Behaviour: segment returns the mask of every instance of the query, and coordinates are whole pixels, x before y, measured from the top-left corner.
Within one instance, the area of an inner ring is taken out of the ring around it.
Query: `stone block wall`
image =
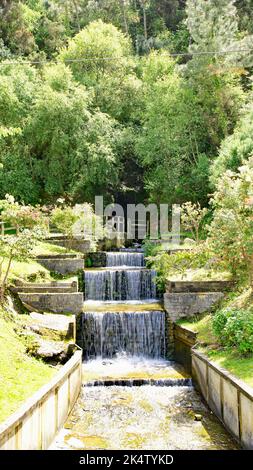
[[[197,334],[178,325],[174,324],[173,330],[174,336],[174,357],[175,361],[183,365],[186,371],[190,374],[192,373],[192,364],[191,351],[192,347],[196,344],[197,338]]]
[[[85,254],[91,250],[91,242],[88,240],[78,239],[68,240],[65,238],[58,239],[54,238],[50,238],[46,241],[49,243],[66,248],[78,251]]]
[[[193,292],[197,293],[218,292],[222,292],[230,290],[233,286],[233,282],[227,281],[191,281],[193,282],[187,281],[167,281],[166,285],[167,289],[166,288],[167,293],[188,293]]]
[[[19,293],[20,299],[25,306],[30,310],[36,310],[40,312],[67,313],[77,314],[81,312],[83,308],[83,293],[42,293]]]
[[[49,383],[44,386],[30,398],[0,426],[0,450],[47,450],[53,440],[64,424],[76,401],[81,390],[82,378],[82,352],[79,350],[74,353],[72,358],[62,367]]]
[[[218,302],[223,298],[224,294],[221,292],[195,293],[192,292],[188,293],[168,293],[164,294],[164,305],[165,309],[168,314],[170,319],[175,322],[181,318],[189,317],[208,311]]]
[[[74,274],[78,272],[79,271],[84,269],[84,259],[80,258],[60,259],[62,258],[44,258],[42,259],[38,259],[37,261],[43,266],[50,271],[55,272],[56,272],[63,275],[70,274]]]

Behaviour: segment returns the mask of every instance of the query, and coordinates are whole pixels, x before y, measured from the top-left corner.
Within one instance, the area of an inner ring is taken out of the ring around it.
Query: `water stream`
[[[121,266],[130,267],[143,267],[144,265],[144,254],[142,253],[117,252],[108,252],[106,255],[106,266],[109,267],[117,267]]]
[[[87,270],[84,272],[85,296],[85,300],[94,300],[111,301],[115,300],[119,301],[152,299],[156,297],[155,271],[144,269],[140,269],[139,265],[136,269],[119,267],[112,269],[112,268],[93,270]]]
[[[111,312],[101,313],[91,312],[82,314],[82,345],[85,359],[91,359],[100,356],[103,358],[113,358],[119,353],[124,352],[130,356],[135,356],[155,358],[165,358],[165,314],[161,311],[145,311],[143,312],[119,312],[115,313]]]
[[[165,313],[156,298],[155,272],[144,268],[143,252],[107,253],[107,264],[106,268],[85,270],[84,275],[84,292],[85,308],[80,320],[81,344],[84,353],[82,393],[69,419],[51,447],[53,449],[172,449],[237,449],[236,444],[204,404],[200,396],[192,387],[191,377],[177,364],[166,360],[166,328]],[[195,421],[196,413],[201,414],[202,420]]]

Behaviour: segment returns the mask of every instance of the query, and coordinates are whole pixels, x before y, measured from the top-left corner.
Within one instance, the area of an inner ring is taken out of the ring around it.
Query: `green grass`
[[[50,274],[48,270],[34,260],[32,259],[28,259],[27,261],[23,261],[21,262],[14,260],[12,261],[10,273],[9,277],[9,281],[11,281],[15,279],[26,279],[30,276],[35,274],[40,275],[45,279],[50,279]],[[8,261],[6,261],[3,266],[4,270],[5,270],[7,262]]]
[[[0,309],[0,355],[1,359],[0,364],[0,421],[4,420],[12,413],[17,410],[22,403],[43,385],[49,381],[55,373],[55,369],[37,359],[30,357],[26,354],[26,347],[24,341],[16,332],[18,325],[12,321],[6,319],[6,315],[2,307]]]
[[[198,333],[198,341],[207,345],[214,345],[218,342],[217,341],[212,330],[212,317],[209,313],[208,315],[200,315],[193,317],[189,319],[183,319],[178,321],[177,323],[181,325],[183,327],[192,331],[196,333]]]
[[[224,271],[216,271],[211,269],[200,268],[196,269],[187,269],[182,273],[176,270],[171,270],[168,276],[168,280],[175,281],[226,281],[233,279],[231,273]]]
[[[29,276],[37,277],[39,282],[45,281],[49,281],[53,279],[48,270],[31,257],[31,258],[21,262],[19,261],[13,260],[11,266],[9,277],[9,283],[17,279],[25,280],[29,279]],[[32,253],[33,257],[40,255],[65,254],[67,249],[49,243],[43,242],[39,242],[34,249]],[[3,273],[5,272],[7,265],[7,259],[3,265]],[[68,254],[74,251],[72,250],[68,250]]]
[[[78,252],[71,249],[67,249],[63,247],[42,241],[37,243],[32,252],[32,256],[45,255],[61,254],[72,253],[78,253]]]
[[[182,320],[178,322],[181,326],[190,330],[198,333],[197,341],[202,344],[197,348],[208,356],[213,362],[227,370],[236,377],[240,379],[252,387],[253,387],[253,354],[246,357],[244,357],[235,350],[222,348],[217,344],[217,340],[212,330],[212,314],[206,314],[208,315],[197,316],[192,319]],[[238,299],[245,298],[245,293],[234,300],[234,303],[238,302]]]
[[[217,364],[226,369],[231,373],[238,378],[242,380],[250,386],[253,387],[253,354],[248,357],[244,357],[240,356],[237,352],[232,350],[222,351],[220,350],[216,351],[212,351],[212,350],[207,352],[209,358]]]

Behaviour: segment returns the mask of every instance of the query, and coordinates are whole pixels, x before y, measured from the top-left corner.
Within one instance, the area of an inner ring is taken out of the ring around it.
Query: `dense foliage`
[[[93,203],[95,194],[103,194],[107,201],[130,202],[142,202],[146,199],[159,203],[192,202],[207,205],[210,192],[225,168],[235,170],[251,152],[251,120],[252,97],[250,89],[250,77],[252,68],[250,1],[180,0],[88,0],[65,1],[23,0],[6,0],[1,3],[0,40],[0,198],[9,193],[27,204],[52,203],[62,194],[70,203],[89,201]],[[189,53],[184,56],[170,57],[170,53]]]
[[[241,354],[245,355],[249,353],[253,353],[253,314],[251,310],[231,308],[226,308],[221,310],[217,311],[213,319],[213,329],[215,334],[221,343],[223,345],[236,348]]]
[[[233,273],[237,275],[241,271],[248,273],[250,285],[253,286],[253,240],[252,236],[253,230],[253,159],[251,158],[236,172],[227,171],[220,179],[212,201],[214,208],[214,216],[210,226],[210,240],[217,257],[230,268]]]

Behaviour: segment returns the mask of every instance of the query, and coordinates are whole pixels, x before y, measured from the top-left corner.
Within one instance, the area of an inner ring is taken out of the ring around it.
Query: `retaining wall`
[[[191,351],[192,347],[196,344],[197,338],[197,333],[191,331],[178,325],[174,324],[174,328],[173,332],[174,334],[174,360],[180,364],[182,364],[187,372],[190,374],[192,373],[192,362]]]
[[[193,349],[192,352],[192,373],[195,386],[199,389],[211,409],[222,422],[227,429],[241,444],[244,448],[253,450],[253,389],[211,361],[203,354]]]
[[[210,292],[206,293],[164,293],[164,307],[168,314],[171,320],[175,322],[181,318],[189,317],[194,315],[208,311],[220,300],[223,298],[224,294],[221,292]]]
[[[47,243],[49,243],[69,249],[72,249],[78,251],[82,253],[86,253],[90,251],[91,249],[91,242],[88,240],[79,239],[75,239],[69,240],[63,237],[61,238],[52,238],[54,237],[47,239]]]
[[[82,351],[78,350],[74,354],[71,359],[67,362],[50,382],[33,395],[19,410],[10,416],[0,427],[0,450],[45,450],[49,447],[58,431],[62,428],[80,393],[82,380]]]
[[[67,313],[77,314],[81,312],[83,308],[83,293],[23,293],[19,292],[19,297],[22,302],[29,310],[34,309],[40,312]]]
[[[205,292],[203,293],[212,292],[222,292],[230,290],[233,286],[233,282],[229,281],[171,281],[167,281],[166,286],[166,292],[169,293],[173,292],[174,293],[181,293],[198,292],[196,293]]]
[[[38,258],[37,261],[43,266],[50,271],[59,273],[63,275],[69,274],[73,274],[79,271],[84,269],[84,259],[80,258],[71,258],[67,259],[55,258],[44,258],[42,259]]]

